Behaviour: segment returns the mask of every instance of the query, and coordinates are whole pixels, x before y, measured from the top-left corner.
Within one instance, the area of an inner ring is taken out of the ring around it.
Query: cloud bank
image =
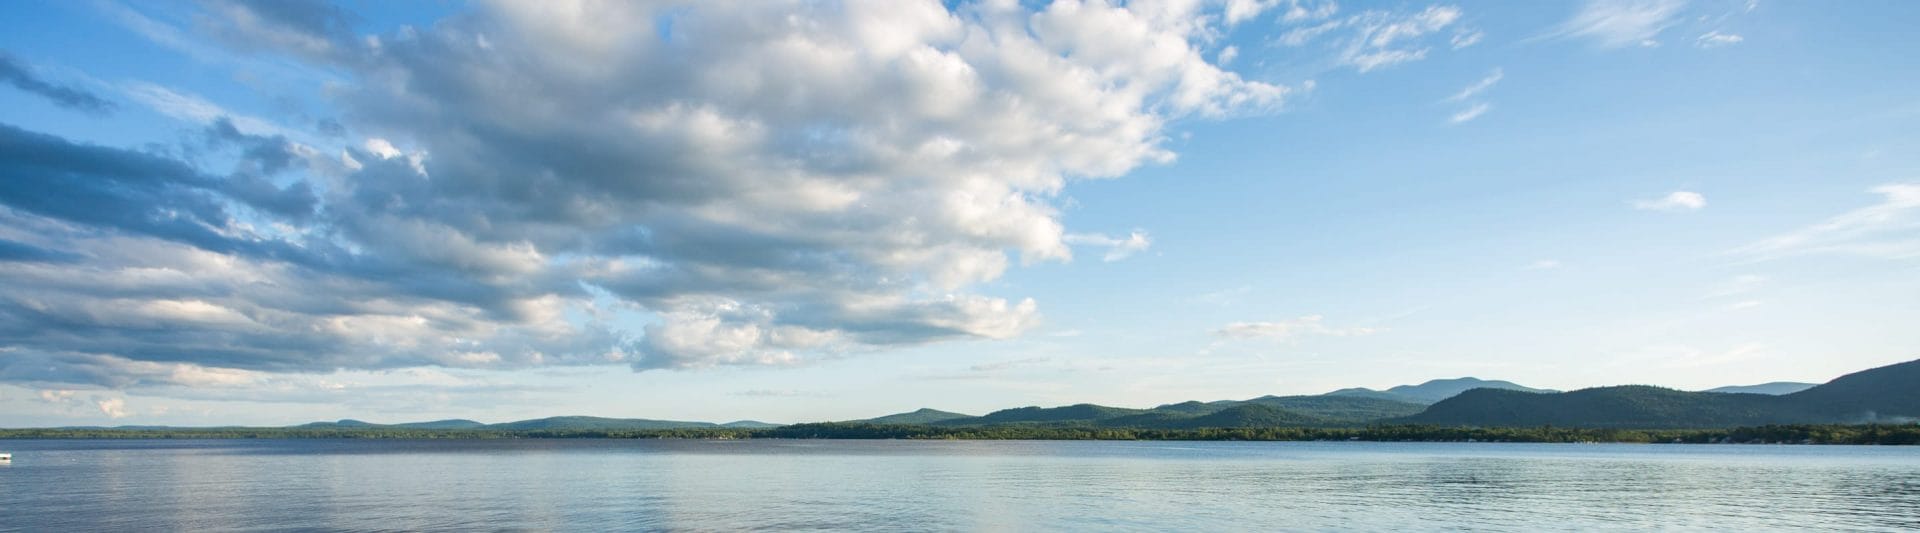
[[[205,129],[176,152],[98,146],[0,125],[0,300],[0,381],[116,387],[194,385],[267,373],[426,366],[505,368],[560,364],[626,364],[637,370],[796,364],[827,354],[958,339],[1015,337],[1040,319],[1036,301],[976,292],[1017,262],[1068,261],[1074,253],[1055,198],[1073,180],[1113,178],[1176,157],[1163,146],[1169,121],[1276,111],[1292,89],[1244,78],[1206,61],[1202,47],[1221,27],[1273,5],[1227,6],[1062,1],[1037,9],[1000,3],[885,2],[497,2],[421,28],[355,36],[351,13],[309,2],[212,3],[194,31],[235,49],[297,61],[344,76],[329,92],[342,118],[319,135],[229,116],[160,86],[135,87]],[[1145,233],[1077,240],[1116,260],[1147,247]],[[1447,25],[1430,16],[1415,34]],[[346,136],[340,147],[312,141]],[[227,169],[192,161],[232,161]]]

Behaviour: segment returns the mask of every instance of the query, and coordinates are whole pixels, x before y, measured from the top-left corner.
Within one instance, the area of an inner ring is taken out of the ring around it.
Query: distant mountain
[[[341,419],[341,420],[330,422],[313,422],[292,427],[307,429],[331,429],[354,428],[365,428],[380,427],[380,425],[352,419]]]
[[[1195,416],[1209,414],[1241,405],[1263,405],[1293,412],[1329,423],[1357,423],[1408,416],[1422,411],[1426,405],[1407,401],[1359,395],[1274,396],[1270,395],[1248,400],[1234,400],[1207,402],[1190,401],[1154,407],[1150,412]]]
[[[1175,422],[1168,427],[1180,429],[1203,428],[1226,428],[1304,426],[1328,425],[1330,421],[1297,412],[1254,402],[1232,407],[1197,417]]]
[[[922,408],[911,412],[902,413],[861,420],[852,421],[858,423],[908,425],[923,425],[950,420],[968,418],[974,418],[973,415],[969,415],[926,408]]]
[[[996,411],[982,416],[944,420],[933,423],[937,425],[968,426],[1020,423],[1053,423],[1088,422],[1146,413],[1148,410],[1109,407],[1091,404],[1078,404],[1069,406],[1048,408],[1033,406]]]
[[[1564,392],[1534,389],[1504,381],[1469,378],[1437,380],[1383,390],[1345,389],[1315,396],[1265,396],[1248,400],[1190,401],[1137,409],[1084,404],[1055,407],[1025,407],[996,411],[980,416],[925,409],[850,422],[877,425],[926,425],[952,427],[1015,426],[1163,429],[1274,427],[1351,427],[1369,424],[1424,424],[1448,426],[1673,429],[1823,423],[1911,423],[1920,420],[1920,364],[1918,360],[1852,373],[1821,385],[1786,382],[1694,392],[1647,386],[1612,386]],[[384,425],[349,419],[292,426],[301,429],[360,429],[365,428],[531,430],[653,430],[782,427],[776,424],[747,420],[727,423],[565,416],[491,424],[459,419]],[[127,428],[173,429],[160,426],[123,426]]]
[[[728,428],[751,429],[764,429],[769,428],[782,427],[784,424],[779,424],[750,420],[741,420],[718,425],[721,427]]]
[[[1545,426],[1620,428],[1684,428],[1757,425],[1770,423],[1807,421],[1805,416],[1786,412],[1787,403],[1774,396],[1693,392],[1646,386],[1617,386],[1586,389],[1563,393],[1537,393],[1489,388],[1475,389],[1436,403],[1423,412],[1405,420],[1423,424],[1508,427]]]
[[[627,419],[581,416],[561,416],[488,425],[486,429],[519,430],[636,430],[669,429],[710,428],[721,427],[717,424],[706,422],[674,421],[642,419]]]
[[[1406,396],[1362,387],[1358,388],[1347,388],[1337,390],[1321,395],[1327,397],[1363,398],[1410,403],[1415,403],[1423,405],[1433,403]]]
[[[1180,403],[1161,405],[1151,410],[1166,413],[1180,413],[1194,415],[1200,415],[1207,414],[1230,407],[1238,403],[1230,401],[1222,402],[1205,403],[1197,401],[1188,401]]]
[[[1454,379],[1434,379],[1418,385],[1404,385],[1392,387],[1385,391],[1380,391],[1364,388],[1348,388],[1327,393],[1326,396],[1339,396],[1362,397],[1426,404],[1432,404],[1456,396],[1465,391],[1480,388],[1486,388],[1532,392],[1557,392],[1546,389],[1536,389],[1501,380],[1483,380],[1471,377],[1465,377]]]
[[[372,428],[439,429],[473,429],[485,427],[485,424],[470,420],[459,419],[393,424],[378,424],[352,419],[343,419],[338,421],[328,422],[314,422],[292,427],[304,429],[349,429]]]
[[[1912,361],[1849,374],[1822,385],[1786,395],[1738,394],[1681,391],[1649,386],[1604,387],[1561,393],[1531,393],[1493,389],[1476,389],[1434,404],[1423,412],[1400,421],[1425,424],[1473,426],[1540,426],[1646,428],[1695,428],[1810,423],[1911,422],[1920,418],[1920,361]]]
[[[1394,399],[1362,396],[1268,396],[1240,402],[1246,404],[1256,404],[1283,409],[1330,422],[1343,423],[1361,423],[1413,415],[1425,409],[1425,404]]]
[[[384,427],[419,429],[475,429],[484,427],[486,424],[471,420],[459,419],[449,419],[434,421],[393,424]]]
[[[1867,422],[1886,421],[1911,423],[1920,418],[1920,359],[1862,371],[1842,376],[1822,385],[1781,397],[1808,410],[1817,412],[1836,422]]]
[[[1819,384],[1794,382],[1772,382],[1763,384],[1740,386],[1725,386],[1703,391],[1714,393],[1739,393],[1750,394],[1783,395],[1799,392],[1816,386]]]

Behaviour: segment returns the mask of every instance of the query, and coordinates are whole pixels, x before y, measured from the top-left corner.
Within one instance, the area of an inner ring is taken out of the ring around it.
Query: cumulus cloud
[[[1920,183],[1901,183],[1878,186],[1869,191],[1882,196],[1879,203],[1842,213],[1819,223],[1765,239],[1736,249],[1733,253],[1757,259],[1767,259],[1806,254],[1841,254],[1892,259],[1910,259],[1920,257]]]
[[[305,2],[215,2],[198,22],[198,31],[255,54],[275,54],[341,73],[339,121],[361,139],[323,154],[278,125],[237,116],[204,99],[147,83],[126,86],[136,101],[209,128],[207,147],[241,163],[225,173],[163,154],[83,144],[0,126],[0,205],[0,283],[17,288],[0,298],[0,348],[11,350],[0,380],[134,387],[220,378],[223,372],[317,372],[423,366],[502,368],[557,364],[620,363],[638,370],[800,364],[817,355],[950,340],[1011,338],[1039,323],[1038,302],[973,291],[1018,262],[1070,260],[1076,245],[1101,247],[1112,261],[1148,247],[1145,233],[1093,242],[1068,235],[1055,201],[1072,181],[1111,178],[1175,157],[1163,144],[1170,121],[1279,110],[1291,88],[1242,78],[1207,61],[1202,50],[1226,16],[1219,4],[1116,5],[1062,0],[1037,9],[997,1],[948,7],[934,1],[866,2],[631,3],[511,2],[485,4],[427,27],[356,37],[351,16]]]
[[[1661,211],[1692,211],[1703,209],[1707,204],[1705,197],[1701,193],[1689,191],[1674,191],[1660,198],[1636,200],[1630,203],[1635,209]]]
[[[108,114],[116,108],[114,103],[86,90],[70,86],[53,83],[40,78],[30,67],[5,51],[0,51],[0,81],[17,89],[43,97],[61,107],[96,115]]]
[[[1229,339],[1259,339],[1286,340],[1309,335],[1339,336],[1341,337],[1367,335],[1379,332],[1374,328],[1356,327],[1336,328],[1325,325],[1320,315],[1310,315],[1288,320],[1252,322],[1234,322],[1212,332],[1213,336]]]
[[[1685,0],[1587,0],[1572,18],[1561,24],[1554,36],[1586,39],[1604,48],[1617,48],[1631,46],[1653,47],[1659,44],[1658,35],[1678,22],[1680,12],[1685,4]]]

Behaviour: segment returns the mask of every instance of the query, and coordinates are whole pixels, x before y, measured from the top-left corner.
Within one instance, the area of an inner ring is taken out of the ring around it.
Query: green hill
[[[1235,402],[1223,402],[1205,403],[1197,401],[1188,401],[1180,403],[1161,405],[1151,410],[1168,413],[1182,413],[1196,415],[1211,413],[1232,406]]]
[[[1456,396],[1465,391],[1480,388],[1488,388],[1529,392],[1558,392],[1545,389],[1536,389],[1501,380],[1486,380],[1470,377],[1452,379],[1435,379],[1416,385],[1403,385],[1392,387],[1385,391],[1380,391],[1364,388],[1339,389],[1323,396],[1332,396],[1361,397],[1414,403],[1428,405]]]
[[[643,419],[626,419],[580,416],[561,416],[488,425],[486,429],[519,430],[602,430],[714,428],[720,425],[706,422],[671,421]]]
[[[1604,428],[1701,428],[1784,424],[1908,422],[1920,417],[1920,360],[1857,372],[1796,393],[1778,396],[1759,394],[1691,392],[1645,386],[1604,387],[1561,393],[1531,393],[1493,389],[1471,390],[1435,404],[1422,413],[1400,420],[1411,423],[1491,427],[1500,426],[1553,426]]]
[[[939,421],[933,425],[954,426],[969,426],[1026,423],[1056,424],[1067,423],[1085,423],[1126,416],[1147,413],[1147,410],[1110,407],[1091,404],[1078,404],[1062,407],[1045,408],[1033,406],[996,411],[983,416]]]
[[[751,429],[759,429],[774,428],[783,426],[785,424],[780,424],[751,420],[742,420],[721,424],[718,427],[728,428]]]
[[[1413,415],[1424,410],[1425,404],[1381,398],[1361,396],[1321,396],[1269,396],[1248,400],[1241,403],[1263,405],[1291,411],[1330,422],[1341,423],[1361,423]]]
[[[850,423],[859,423],[889,425],[922,425],[957,419],[974,418],[973,415],[949,412],[927,408],[922,408],[911,412],[902,413],[861,420],[850,421]]]
[[[295,428],[310,429],[334,429],[357,428],[368,428],[379,427],[380,425],[352,419],[341,419],[341,420],[330,422],[315,422],[294,426]]]
[[[1702,392],[1725,393],[1738,393],[1776,395],[1784,395],[1802,391],[1819,385],[1818,384],[1793,382],[1771,382],[1762,384],[1741,386],[1726,386],[1710,389]]]
[[[485,424],[472,420],[458,419],[445,420],[395,424],[384,426],[388,427],[418,429],[476,429],[484,427]]]
[[[1162,427],[1177,429],[1220,428],[1276,427],[1299,427],[1332,425],[1328,420],[1264,404],[1249,403],[1224,409],[1213,413],[1180,421],[1174,425]]]
[[[1819,386],[1780,397],[1788,400],[1803,409],[1818,413],[1836,422],[1910,421],[1920,417],[1920,359],[1862,371],[1846,375]]]
[[[1611,428],[1688,428],[1734,426],[1808,421],[1805,415],[1790,411],[1790,405],[1779,397],[1761,395],[1691,392],[1648,386],[1616,386],[1580,390],[1563,393],[1535,393],[1498,389],[1474,389],[1435,404],[1407,421],[1426,424],[1507,427],[1544,426]]]

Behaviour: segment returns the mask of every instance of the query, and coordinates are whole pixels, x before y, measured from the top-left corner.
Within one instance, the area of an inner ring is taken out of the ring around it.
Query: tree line
[[[1163,429],[1074,426],[1011,426],[955,427],[845,423],[813,423],[762,429],[714,428],[658,429],[556,429],[532,430],[379,428],[170,428],[148,429],[80,428],[0,429],[0,439],[531,439],[562,438],[637,439],[811,439],[1088,440],[1464,442],[1580,443],[1587,442],[1636,443],[1755,443],[1920,445],[1920,424],[1817,425],[1772,425],[1723,429],[1676,429],[1662,430],[1537,427],[1456,427],[1425,425],[1385,425],[1351,428],[1270,427]]]

